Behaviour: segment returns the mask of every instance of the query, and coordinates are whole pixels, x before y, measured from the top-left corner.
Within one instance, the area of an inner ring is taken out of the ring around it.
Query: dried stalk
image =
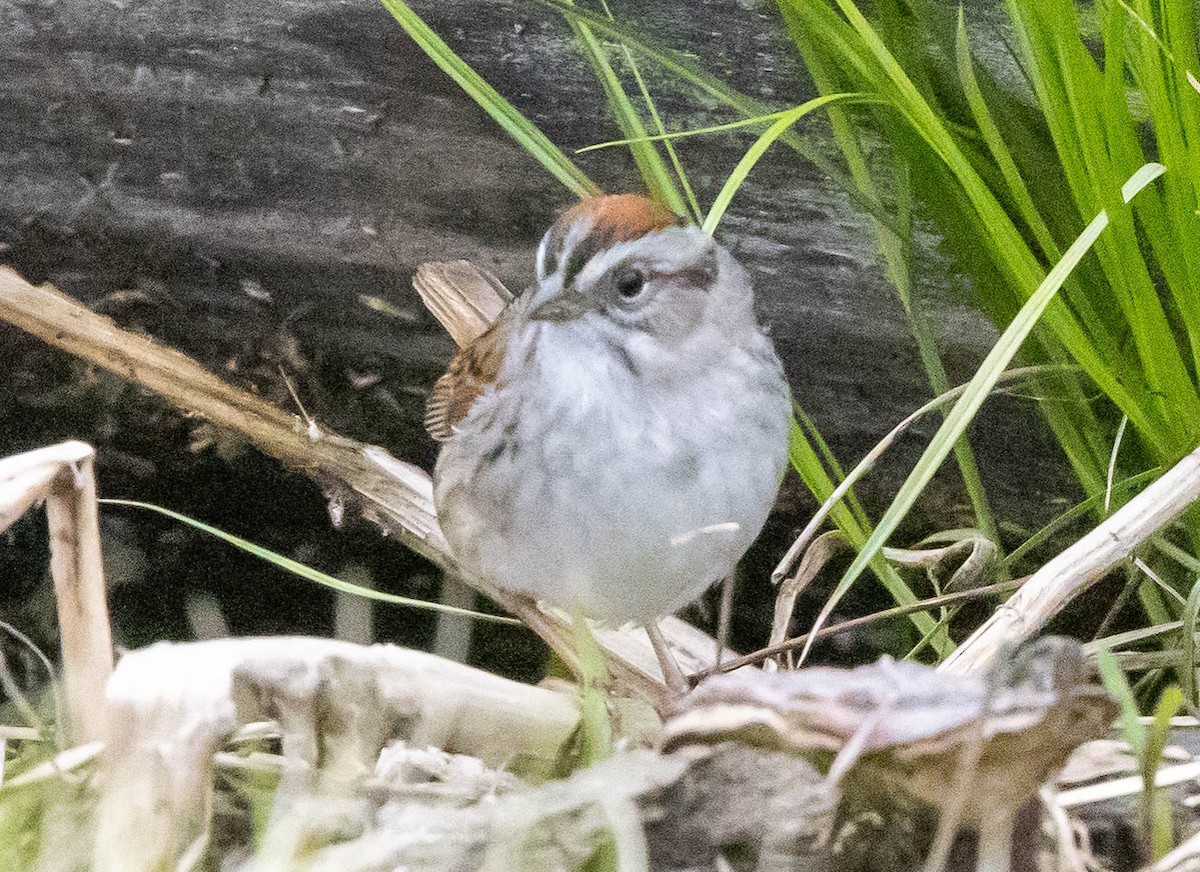
[[[1093,530],[1043,566],[942,664],[941,669],[958,674],[987,669],[1002,646],[1029,638],[1070,601],[1102,577],[1148,538],[1177,516],[1200,496],[1200,448],[1197,448]]]
[[[0,460],[0,532],[35,503],[45,500],[49,525],[51,554],[50,566],[56,595],[62,649],[63,677],[71,742],[83,744],[100,738],[105,726],[105,686],[114,665],[100,543],[96,487],[93,469],[94,450],[84,443],[72,441]]]

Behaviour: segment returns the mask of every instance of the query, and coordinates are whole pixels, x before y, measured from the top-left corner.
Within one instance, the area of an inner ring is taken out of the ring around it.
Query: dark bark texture
[[[48,280],[126,324],[138,326],[291,408],[286,372],[308,412],[333,429],[385,445],[398,455],[428,466],[435,450],[420,428],[424,399],[453,348],[409,287],[413,270],[424,260],[468,258],[494,271],[515,291],[529,282],[538,235],[572,198],[428,60],[375,0],[216,0],[0,0],[0,258],[35,281]],[[718,236],[755,274],[762,314],[773,333],[797,397],[847,467],[930,393],[898,305],[880,273],[868,224],[840,192],[792,153],[779,148],[757,169],[736,199]],[[287,479],[297,496],[259,498],[243,484],[257,467],[247,459],[229,475],[194,444],[222,446],[151,399],[79,367],[0,326],[0,454],[74,434],[98,445],[105,488],[210,510],[216,502],[244,512],[257,498],[276,527],[291,525],[298,506],[320,525],[320,502],[302,483]],[[417,4],[451,45],[567,150],[614,137],[601,91],[562,20],[533,2],[452,2]],[[806,87],[770,4],[674,1],[614,9],[666,45],[685,50],[745,92],[785,107],[804,99]],[[1068,491],[1061,462],[1028,402],[1003,400],[990,409],[976,436],[986,479],[1000,516],[1034,528],[1052,509],[1046,495]],[[920,287],[936,314],[953,380],[967,378],[995,333],[942,286]],[[679,147],[703,203],[709,202],[748,143],[748,135],[686,139]],[[730,115],[648,66],[647,78],[671,129],[729,121]],[[949,466],[907,533],[969,523],[969,507]],[[793,480],[751,573],[760,579],[813,504]],[[861,490],[875,514],[886,503],[924,442],[909,437]],[[628,156],[614,148],[579,156],[583,167],[609,191],[637,187]],[[197,495],[215,478],[222,490],[208,499]]]

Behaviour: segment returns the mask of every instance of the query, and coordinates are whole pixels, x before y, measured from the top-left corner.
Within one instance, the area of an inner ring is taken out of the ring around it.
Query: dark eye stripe
[[[647,233],[673,226],[679,227],[686,226],[686,220],[677,216],[673,216],[671,221],[646,228],[640,228],[625,224],[599,221],[592,224],[586,235],[579,239],[571,250],[563,270],[563,285],[570,285],[578,276],[593,257],[619,243],[632,241]],[[550,231],[556,243],[560,237],[558,227]],[[551,257],[547,254],[547,275],[555,272],[550,267]]]
[[[619,236],[611,225],[597,224],[587,234],[575,244],[567,261],[564,273],[564,284],[569,285],[582,271],[594,256],[615,244],[619,242],[628,241]]]
[[[591,252],[585,250],[585,246],[581,243],[575,247],[567,261],[564,272],[564,285],[570,285],[585,267],[591,256]]]
[[[558,254],[554,251],[547,248],[544,255],[542,267],[542,275],[547,277],[554,274],[557,270],[558,266]]]

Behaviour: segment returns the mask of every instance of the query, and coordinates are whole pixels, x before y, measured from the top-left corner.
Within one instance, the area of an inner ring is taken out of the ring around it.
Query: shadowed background
[[[322,424],[431,469],[435,449],[420,427],[425,397],[454,348],[409,287],[412,272],[424,260],[466,258],[490,269],[515,291],[530,281],[537,238],[571,197],[444,77],[374,0],[217,3],[116,0],[67,3],[0,2],[0,239],[0,259],[35,282],[50,281],[126,326],[144,330],[291,409],[285,372],[307,411]],[[439,579],[423,562],[366,530],[334,531],[314,486],[137,390],[0,325],[0,455],[75,436],[97,445],[102,494],[156,501],[337,574],[351,569],[396,593],[435,597]],[[845,466],[851,465],[895,423],[930,396],[901,312],[877,265],[870,229],[841,192],[791,152],[769,155],[742,188],[717,235],[755,275],[761,315],[772,331],[795,394]],[[117,635],[127,645],[192,634],[183,605],[199,596],[216,601],[234,634],[333,629],[331,596],[196,533],[150,516],[106,509],[104,520]],[[453,48],[567,151],[617,136],[599,87],[561,19],[533,3],[440,2],[415,5]],[[770,4],[675,1],[613,10],[664,44],[693,53],[706,68],[760,99],[787,107],[809,97]],[[1002,398],[989,406],[973,434],[988,493],[999,518],[1036,530],[1076,488],[1030,402]],[[744,567],[734,643],[747,648],[762,642],[771,602],[765,576],[815,504],[794,477],[788,477],[776,516]],[[49,633],[41,524],[25,521],[0,551],[0,613],[16,625]],[[995,335],[947,286],[919,288],[935,312],[952,381],[965,381]],[[750,140],[724,135],[683,140],[678,149],[706,204]],[[906,522],[901,539],[971,523],[970,506],[950,467]],[[648,83],[670,130],[719,123],[729,116],[649,69]],[[859,490],[873,518],[886,505],[936,420],[917,427]],[[481,628],[474,658],[510,672],[537,672],[538,649],[527,633]],[[624,151],[612,148],[579,156],[582,167],[609,191],[632,188],[638,176]],[[434,620],[422,614],[383,608],[375,614],[380,639],[428,645]],[[818,651],[825,659],[871,660],[871,637],[846,636]],[[946,273],[930,239],[927,276]],[[857,593],[841,605],[848,613],[863,606]]]

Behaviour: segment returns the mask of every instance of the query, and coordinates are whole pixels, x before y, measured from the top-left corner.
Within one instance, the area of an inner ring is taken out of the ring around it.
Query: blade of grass
[[[625,62],[634,78],[640,95],[649,113],[655,128],[660,135],[666,133],[666,129],[656,106],[650,94],[632,51],[628,46],[621,44]],[[702,212],[689,180],[671,140],[665,140],[663,145],[674,170],[680,189],[687,201],[692,219],[698,224],[701,219]],[[615,20],[606,0],[601,0],[601,5],[606,16],[611,20]]]
[[[1030,227],[1042,250],[1043,255],[1051,261],[1057,261],[1061,254],[1050,230],[1038,209],[1007,145],[985,101],[976,76],[970,53],[963,8],[959,6],[955,47],[959,80],[976,124],[1001,174],[1025,224]]]
[[[829,445],[817,428],[815,422],[799,405],[794,404],[794,414],[801,425],[808,439],[813,442],[822,461],[834,480],[839,482],[838,488],[845,500],[847,505],[860,525],[869,526],[870,520],[850,485],[842,489],[842,484],[848,476]],[[828,499],[833,500],[834,493]]]
[[[1089,515],[1105,501],[1108,491],[1086,498],[1048,523],[1010,553],[1005,559],[1006,564],[1011,568],[1033,550],[1046,542],[1054,535],[1071,524]],[[1156,478],[1162,471],[1162,467],[1155,467],[1112,484],[1112,494],[1123,494]]]
[[[811,112],[829,105],[839,103],[869,103],[878,104],[884,102],[880,97],[860,93],[843,93],[814,98],[789,111],[783,113],[757,139],[745,153],[729,176],[716,197],[702,225],[702,230],[711,235],[724,215],[733,197],[758,161],[772,145],[786,133],[789,128]]]
[[[1200,613],[1200,578],[1192,586],[1188,596],[1183,615],[1183,635],[1182,644],[1185,654],[1185,664],[1179,675],[1181,687],[1185,698],[1194,706],[1200,703],[1197,697],[1196,682],[1197,659],[1195,638],[1198,613]]]
[[[1114,655],[1108,648],[1098,647],[1095,651],[1096,665],[1104,687],[1120,706],[1119,722],[1123,736],[1138,758],[1142,759],[1146,746],[1146,728],[1140,719],[1140,713],[1129,684]]]
[[[566,187],[581,198],[598,193],[599,189],[573,162],[538,129],[452,50],[403,0],[379,0],[416,43],[456,84],[482,108],[525,150]]]
[[[768,125],[791,114],[795,108],[753,116],[730,122],[673,132],[664,132],[637,140],[627,139],[609,140],[576,149],[574,153],[579,154],[602,149],[628,145],[636,141],[656,142],[661,141],[670,141],[690,137],[732,131],[754,126]]]
[[[1143,827],[1150,845],[1152,860],[1157,861],[1169,852],[1173,843],[1172,804],[1156,783],[1156,775],[1168,737],[1171,720],[1183,703],[1183,697],[1178,687],[1171,686],[1164,690],[1155,708],[1152,721],[1146,732],[1146,740],[1140,762],[1143,785],[1141,801]]]
[[[670,172],[654,144],[648,141],[644,125],[607,56],[605,50],[588,25],[580,21],[568,19],[568,23],[591,65],[605,92],[612,115],[630,143],[629,148],[651,198],[664,204],[677,214],[686,214],[688,208]]]
[[[789,440],[789,460],[805,484],[818,500],[825,502],[834,491],[835,485],[803,427],[812,427],[812,421],[797,408],[797,417],[803,424],[793,420]],[[870,526],[860,507],[851,499],[833,505],[830,515],[854,547],[860,548],[870,536]],[[919,600],[896,570],[879,554],[870,565],[873,572],[895,601],[901,605],[911,605]],[[918,612],[910,614],[910,619],[920,633],[929,634],[936,623],[929,615]],[[954,646],[946,639],[937,637],[937,649],[940,656],[947,656]]]
[[[1151,540],[1157,549],[1167,556],[1181,564],[1189,573],[1200,574],[1200,560],[1186,552],[1162,536],[1157,536]]]
[[[811,492],[824,502],[828,501],[836,489],[834,482],[805,428],[812,425],[811,419],[800,409],[793,419],[789,435],[789,461]],[[843,503],[838,502],[831,507],[830,513],[838,527],[848,534],[853,544],[856,536],[866,541],[864,529],[867,523],[866,518]]]
[[[387,593],[347,582],[314,569],[299,562],[183,514],[157,505],[138,501],[108,498],[99,500],[100,504],[136,508],[154,512],[185,524],[215,537],[235,547],[302,578],[322,585],[337,591],[387,603],[471,618],[480,621],[520,626],[521,622],[515,618],[487,614],[452,606]]]
[[[1115,634],[1084,644],[1083,649],[1084,653],[1090,656],[1095,656],[1101,651],[1120,648],[1125,646],[1171,634],[1178,632],[1182,626],[1182,621],[1172,621]]]
[[[1111,512],[1112,502],[1113,482],[1119,453],[1128,420],[1128,416],[1122,416],[1114,440],[1112,452],[1107,470],[1104,505],[1104,511],[1106,515]]]
[[[608,685],[608,675],[603,655],[593,633],[581,611],[577,608],[572,611],[572,623],[576,650],[580,665],[580,696],[581,718],[578,743],[582,766],[589,766],[610,758],[613,751],[613,728],[606,694],[603,689]]]

